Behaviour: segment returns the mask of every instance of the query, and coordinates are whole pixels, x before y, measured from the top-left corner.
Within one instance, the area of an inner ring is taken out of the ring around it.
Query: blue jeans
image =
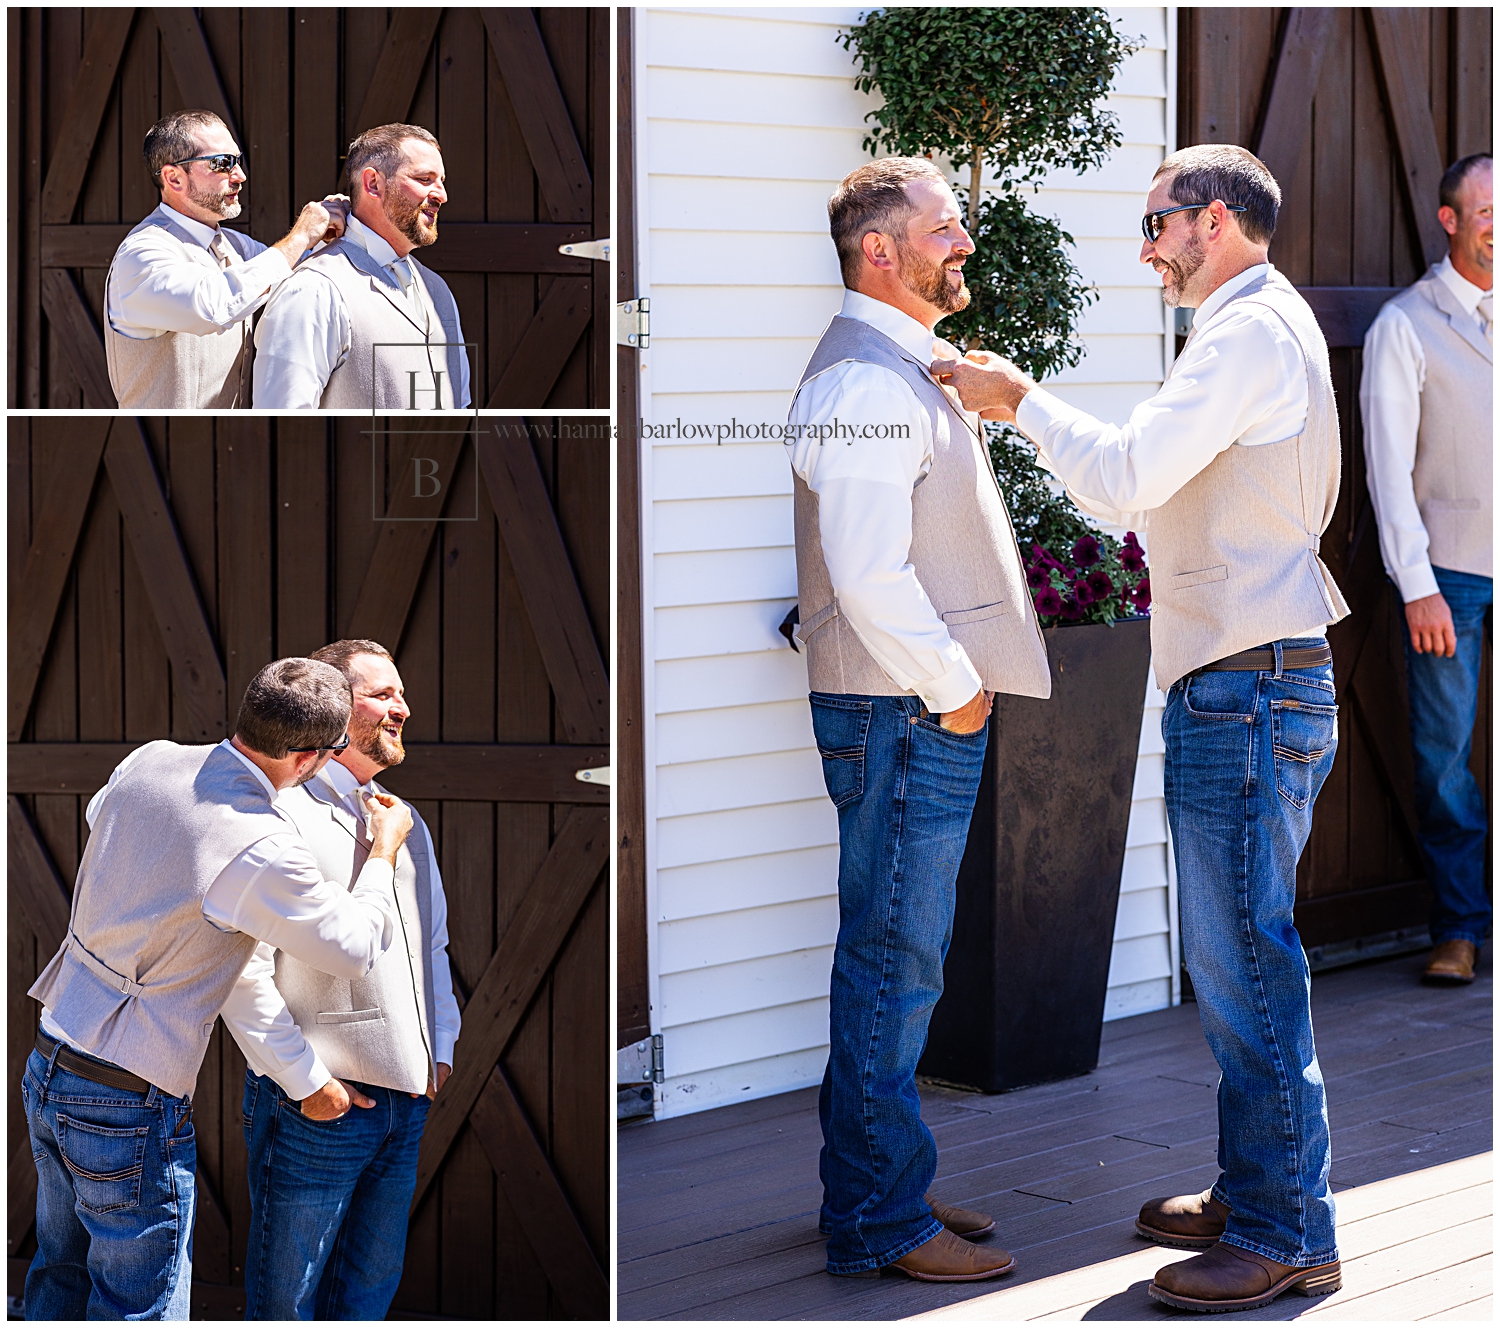
[[[401,1091],[363,1084],[351,1085],[376,1102],[373,1108],[355,1107],[335,1121],[312,1121],[272,1080],[247,1070],[243,1112],[248,1157],[251,1215],[245,1269],[246,1319],[384,1319],[403,1272],[409,1206],[414,1191],[419,1145],[430,1101]]]
[[[36,1222],[38,1248],[26,1277],[24,1298],[27,1320],[140,1319],[188,1320],[190,1307],[191,1247],[195,1208],[196,1147],[190,1099],[169,1096],[152,1086],[146,1093],[114,1088],[74,1074],[33,1050],[28,1058],[22,1084],[22,1096],[38,1178]]]
[[[1207,1041],[1218,1064],[1219,1167],[1214,1196],[1232,1209],[1222,1241],[1298,1268],[1317,1266],[1337,1259],[1326,1098],[1311,1026],[1309,969],[1293,918],[1297,864],[1309,835],[1316,797],[1333,763],[1337,741],[1337,707],[1331,666],[1313,669],[1199,673],[1172,684],[1161,724],[1166,747],[1165,792],[1178,872],[1183,951]],[[1321,644],[1289,639],[1280,646]]]
[[[824,1190],[820,1227],[828,1233],[827,1268],[838,1275],[885,1267],[942,1231],[923,1198],[936,1169],[936,1144],[922,1120],[914,1073],[926,1043],[929,1019],[943,988],[943,964],[951,935],[956,881],[982,771],[988,729],[968,735],[951,734],[927,717],[917,697],[812,694],[809,701],[827,789],[838,811],[840,924],[833,963],[830,999],[830,1056],[818,1103],[824,1139],[819,1168]]]
[[[1438,586],[1452,613],[1457,641],[1453,659],[1413,651],[1408,632],[1405,637],[1419,843],[1434,896],[1430,927],[1433,943],[1460,938],[1481,946],[1491,933],[1491,905],[1485,889],[1485,843],[1489,824],[1483,795],[1468,766],[1476,711],[1485,618],[1492,602],[1492,578],[1433,567]]]

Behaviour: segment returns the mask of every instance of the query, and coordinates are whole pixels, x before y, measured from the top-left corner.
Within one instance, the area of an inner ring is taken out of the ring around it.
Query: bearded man
[[[937,321],[970,301],[960,268],[974,250],[948,182],[926,158],[889,158],[848,174],[829,201],[830,226],[846,285],[842,305],[808,362],[789,415],[801,640],[806,645],[813,726],[829,795],[838,811],[840,923],[831,976],[829,1061],[820,1093],[822,1210],[829,1273],[868,1276],[889,1265],[920,1280],[959,1281],[996,1277],[1016,1266],[1008,1252],[968,1243],[994,1229],[991,1217],[938,1203],[926,1192],[935,1174],[937,1148],[921,1117],[914,1075],[942,986],[959,868],[981,776],[993,692],[1048,697],[1051,674],[1013,533],[977,420],[927,370],[933,356],[956,361],[959,352],[933,334]]]
[[[412,832],[394,860],[398,943],[360,979],[334,978],[270,944],[260,943],[223,1010],[223,1019],[247,1061],[244,1104],[251,1214],[245,1273],[247,1319],[383,1319],[401,1278],[409,1209],[428,1104],[448,1079],[461,1023],[447,959],[446,901],[429,830],[413,810]],[[409,716],[400,675],[387,649],[369,640],[339,640],[312,653],[311,658],[340,671],[353,693],[347,746],[306,784],[282,793],[277,810],[296,825],[329,881],[355,881],[371,847],[365,799],[380,791],[373,776],[404,761],[402,727]]]
[[[212,112],[191,109],[162,118],[147,134],[142,148],[148,173],[161,192],[161,205],[130,231],[117,250],[106,279],[105,350],[110,381],[121,408],[244,408],[250,405],[251,319],[309,249],[342,234],[348,199],[335,195],[305,206],[290,232],[269,248],[246,235],[223,228],[220,222],[238,217],[247,176],[245,160],[227,126]]]
[[[368,130],[350,145],[347,161],[353,211],[344,238],[301,264],[295,277],[276,291],[257,330],[254,386],[257,407],[381,410],[444,409],[468,406],[470,370],[455,299],[443,279],[416,261],[412,253],[437,241],[437,214],[447,199],[443,161],[436,138],[417,125],[391,124]]]

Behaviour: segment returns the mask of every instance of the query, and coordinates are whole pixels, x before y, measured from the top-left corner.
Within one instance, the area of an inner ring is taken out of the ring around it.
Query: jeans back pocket
[[[1274,761],[1278,793],[1298,809],[1304,809],[1316,794],[1329,767],[1337,744],[1337,705],[1321,705],[1289,700],[1272,700],[1270,704]]]
[[[822,763],[825,785],[835,808],[842,808],[862,796],[866,747],[873,708],[872,702],[812,693],[810,697],[814,733]]]
[[[57,1117],[56,1136],[59,1151],[72,1177],[76,1200],[87,1211],[101,1214],[139,1206],[146,1139],[150,1126],[113,1128],[79,1120],[59,1112]]]

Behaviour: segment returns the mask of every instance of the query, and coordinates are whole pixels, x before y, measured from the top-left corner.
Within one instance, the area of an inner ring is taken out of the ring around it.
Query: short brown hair
[[[1445,171],[1439,183],[1439,206],[1459,211],[1459,192],[1469,173],[1484,164],[1492,162],[1491,153],[1476,153],[1453,162]]]
[[[176,164],[196,154],[197,146],[195,131],[213,124],[227,127],[217,114],[206,110],[184,110],[166,116],[148,130],[143,145],[143,154],[147,168],[153,182],[158,188],[162,187],[160,174],[165,165]]]
[[[393,656],[385,647],[371,640],[359,639],[342,639],[324,646],[310,653],[307,658],[325,663],[339,670],[352,690],[356,681],[356,674],[352,667],[352,659],[362,655],[375,655],[394,662]]]
[[[249,683],[236,720],[235,735],[250,749],[273,760],[282,760],[292,748],[308,749],[335,745],[344,736],[352,710],[351,688],[340,671],[329,664],[307,658],[292,657],[277,660],[265,666]]]
[[[890,157],[867,163],[845,176],[828,201],[830,232],[839,257],[844,285],[852,290],[863,260],[862,239],[872,231],[905,239],[906,227],[917,211],[906,191],[907,184],[914,179],[929,179],[944,185],[948,183],[942,172],[926,157]]]
[[[395,123],[376,127],[363,132],[349,145],[346,162],[348,178],[352,185],[366,167],[373,167],[389,178],[407,158],[403,146],[409,139],[417,139],[440,147],[436,138],[424,128],[415,125]]]
[[[1242,206],[1247,210],[1236,215],[1241,232],[1253,245],[1269,244],[1274,234],[1282,197],[1278,183],[1264,163],[1243,147],[1227,144],[1201,144],[1182,149],[1166,158],[1156,171],[1153,181],[1165,174],[1171,174],[1169,195],[1176,204],[1207,204],[1215,200]]]

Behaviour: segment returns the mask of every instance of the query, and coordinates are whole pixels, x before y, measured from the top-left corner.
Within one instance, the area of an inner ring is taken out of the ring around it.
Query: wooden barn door
[[[267,244],[281,237],[304,202],[343,189],[343,152],[358,132],[382,123],[410,121],[431,129],[443,143],[449,198],[440,218],[440,239],[420,255],[454,291],[471,354],[475,406],[565,409],[607,407],[611,336],[607,266],[558,252],[560,246],[608,236],[608,11],[604,9],[457,8],[393,9],[180,8],[138,9],[10,9],[9,405],[20,407],[114,407],[101,338],[105,271],[123,235],[160,203],[140,156],[146,129],[170,111],[204,107],[222,116],[249,158],[245,209],[233,225]]]
[[[432,830],[448,896],[451,968],[464,1019],[452,1076],[428,1116],[398,1315],[482,1318],[606,1317],[609,1196],[608,787],[576,776],[607,764],[608,444],[596,421],[488,419],[477,432],[370,436],[367,421],[138,419],[16,418],[9,422],[10,625],[8,978],[9,1248],[12,1295],[32,1254],[35,1179],[17,1087],[39,1012],[25,992],[66,933],[69,893],[86,837],[85,801],[131,748],[156,737],[200,743],[222,739],[250,677],[270,658],[307,651],[337,636],[373,637],[394,650],[409,692],[408,758],[387,783],[418,807]],[[201,1193],[195,1243],[194,1316],[240,1318],[248,1202],[240,1114],[244,1061],[220,1025],[195,1091]]]
[[[1364,335],[1381,305],[1448,250],[1436,218],[1438,181],[1447,162],[1491,147],[1491,12],[1488,8],[1212,9],[1179,9],[1179,144],[1236,143],[1257,151],[1279,181],[1285,197],[1270,258],[1308,297],[1329,342],[1343,447],[1340,502],[1321,549],[1353,612],[1329,632],[1341,705],[1339,758],[1317,803],[1312,839],[1299,867],[1296,919],[1307,948],[1330,957],[1346,943],[1381,937],[1426,925],[1429,899],[1416,842],[1403,647],[1404,613],[1384,573],[1366,478],[1358,395]],[[1491,652],[1486,639],[1472,765],[1489,801],[1491,786]]]

